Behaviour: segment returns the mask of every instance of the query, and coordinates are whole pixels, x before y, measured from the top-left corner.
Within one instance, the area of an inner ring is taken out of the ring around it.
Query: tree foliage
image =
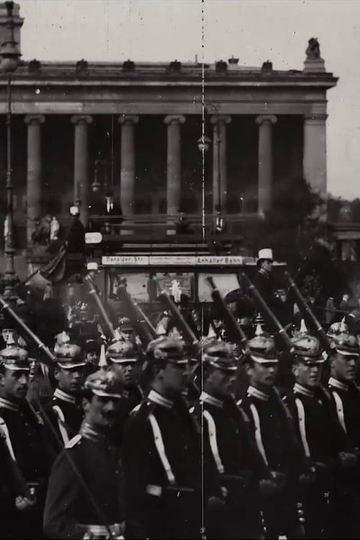
[[[298,284],[307,298],[322,303],[339,288],[344,288],[344,278],[334,262],[335,245],[329,233],[326,220],[326,204],[319,194],[313,191],[308,183],[302,178],[298,178],[291,181],[280,182],[275,189],[272,208],[257,225],[251,224],[246,234],[250,234],[254,250],[266,247],[272,248],[276,260],[286,262],[290,272],[295,277]]]

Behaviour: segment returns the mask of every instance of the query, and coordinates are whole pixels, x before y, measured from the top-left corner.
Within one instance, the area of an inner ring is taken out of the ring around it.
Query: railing
[[[178,242],[181,236],[184,240],[193,242],[197,240],[200,242],[213,236],[219,239],[220,235],[224,240],[227,236],[229,241],[238,238],[241,234],[244,223],[250,220],[254,221],[258,219],[258,214],[225,214],[220,216],[224,219],[224,230],[220,233],[215,233],[215,225],[218,214],[207,214],[203,217],[198,214],[187,214],[183,216],[182,226],[180,225],[179,216],[160,214],[143,214],[130,216],[122,215],[91,215],[89,218],[89,229],[93,231],[98,231],[109,237],[116,235],[136,237],[140,237],[145,242],[157,237],[173,235],[176,233]]]

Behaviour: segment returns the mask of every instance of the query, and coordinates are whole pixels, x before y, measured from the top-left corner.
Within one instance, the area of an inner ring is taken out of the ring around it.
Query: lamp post
[[[221,158],[221,142],[220,127],[219,122],[216,122],[214,131],[213,132],[214,140],[213,152],[216,152],[217,166],[217,173],[216,182],[217,188],[216,197],[214,200],[214,192],[213,195],[213,211],[220,212],[223,210],[221,200],[222,202],[221,189],[221,168],[220,164]],[[208,151],[210,147],[211,139],[205,135],[205,127],[204,125],[202,137],[199,138],[197,142],[199,150],[203,153]],[[205,113],[212,113],[219,114],[219,108],[214,104],[210,103],[205,107],[204,114],[203,124],[205,124]]]
[[[7,215],[4,227],[6,267],[4,279],[6,284],[7,295],[11,296],[16,278],[14,260],[15,251],[14,247],[13,228],[13,195],[12,172],[12,149],[11,145],[12,133],[12,105],[11,82],[11,77],[18,67],[21,54],[17,48],[17,44],[14,38],[14,27],[15,27],[13,15],[14,1],[7,1],[5,4],[7,11],[7,19],[6,23],[7,33],[0,49],[1,67],[2,71],[7,74],[7,115],[6,119],[7,133],[7,162],[6,181],[7,203]]]
[[[221,145],[220,128],[219,124],[217,121],[215,132],[216,141],[217,163],[217,200],[215,200],[214,209],[216,211],[220,212],[222,211],[221,204],[221,175],[220,152],[220,143]]]

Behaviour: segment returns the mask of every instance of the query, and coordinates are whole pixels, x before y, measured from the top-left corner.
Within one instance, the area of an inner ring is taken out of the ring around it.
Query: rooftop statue
[[[308,42],[308,46],[306,50],[306,54],[308,59],[319,59],[321,58],[320,53],[320,47],[319,42],[317,38],[311,38]]]

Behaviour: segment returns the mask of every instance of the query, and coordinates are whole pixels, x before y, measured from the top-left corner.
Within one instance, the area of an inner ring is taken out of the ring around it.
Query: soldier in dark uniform
[[[15,345],[10,345],[0,352],[1,365],[0,370],[0,426],[1,450],[3,457],[0,461],[1,480],[0,495],[0,508],[1,538],[42,538],[42,514],[44,505],[47,479],[50,469],[50,463],[45,448],[45,442],[41,418],[26,399],[29,385],[29,363],[27,351]],[[23,478],[19,484],[17,470]],[[32,495],[25,495],[29,488]]]
[[[328,382],[328,389],[331,395],[333,407],[336,414],[341,425],[351,439],[355,448],[360,451],[360,393],[359,389],[354,383],[356,367],[359,357],[359,346],[356,337],[346,331],[340,333],[332,338],[333,348],[329,358],[330,364],[331,375]]]
[[[109,435],[114,427],[117,411],[121,402],[121,383],[113,371],[101,370],[88,376],[83,396],[83,403],[85,418],[78,435],[70,441],[55,461],[50,478],[44,515],[44,530],[48,538],[60,539],[75,538],[85,538],[85,532],[88,538],[101,538],[110,537],[110,530],[115,534],[111,538],[120,538],[124,527],[124,512],[122,500],[122,474],[118,450],[112,445]]]
[[[126,538],[199,538],[201,531],[202,501],[201,490],[201,464],[200,439],[197,427],[181,396],[188,383],[189,362],[185,345],[182,340],[164,337],[151,342],[148,347],[148,359],[153,371],[151,389],[147,397],[129,417],[125,430],[123,445],[123,458],[125,477],[125,501],[127,506],[126,523]]]
[[[303,495],[306,537],[311,538],[337,538],[339,531],[337,527],[339,518],[336,497],[335,485],[341,478],[342,471],[355,466],[357,460],[351,442],[338,422],[331,405],[330,395],[320,385],[322,366],[325,360],[318,339],[306,333],[298,333],[292,338],[293,350],[293,370],[296,381],[292,394],[287,401],[293,415],[294,425],[302,445],[305,456],[314,473],[314,481],[309,490]]]
[[[257,447],[270,474],[269,486],[265,486],[261,493],[261,505],[263,520],[267,538],[277,538],[282,534],[289,538],[302,536],[302,522],[301,509],[297,508],[299,482],[306,483],[308,479],[303,456],[294,432],[289,411],[281,400],[275,384],[278,367],[278,356],[273,338],[264,334],[258,335],[248,342],[249,354],[245,359],[247,373],[250,379],[250,384],[247,391],[247,396],[239,403],[250,419]]]
[[[107,362],[122,381],[124,389],[122,395],[123,399],[122,404],[117,417],[116,426],[114,433],[116,437],[117,444],[120,445],[122,439],[124,427],[127,419],[131,412],[143,400],[143,392],[138,382],[138,362],[136,345],[129,341],[116,341],[110,344],[106,352]]]
[[[63,332],[61,342],[56,344],[54,350],[56,357],[55,378],[57,382],[57,387],[54,392],[51,400],[43,407],[47,416],[46,422],[47,438],[51,446],[53,457],[55,459],[62,449],[79,431],[83,418],[83,412],[81,404],[81,398],[83,389],[85,361],[84,356],[79,345],[70,342],[70,338]]]
[[[194,409],[194,414],[200,424],[203,416],[203,426],[204,442],[209,448],[208,454],[217,470],[225,504],[220,515],[212,509],[208,514],[206,521],[207,538],[258,538],[263,534],[260,510],[257,497],[260,481],[269,477],[267,469],[256,447],[247,416],[237,405],[232,396],[236,374],[238,367],[231,347],[226,343],[213,339],[205,345],[203,350],[204,374],[204,389]]]
[[[352,442],[358,457],[360,456],[360,392],[354,381],[356,366],[359,359],[359,346],[356,337],[348,333],[345,325],[340,323],[339,332],[331,337],[333,349],[330,355],[330,377],[328,381],[328,390],[331,396],[333,409],[342,427]],[[338,483],[338,512],[342,511],[342,516],[346,515],[342,525],[342,534],[349,538],[358,538],[360,533],[359,509],[360,505],[360,466],[359,461],[355,471],[351,470],[349,475],[344,475],[343,481]]]

